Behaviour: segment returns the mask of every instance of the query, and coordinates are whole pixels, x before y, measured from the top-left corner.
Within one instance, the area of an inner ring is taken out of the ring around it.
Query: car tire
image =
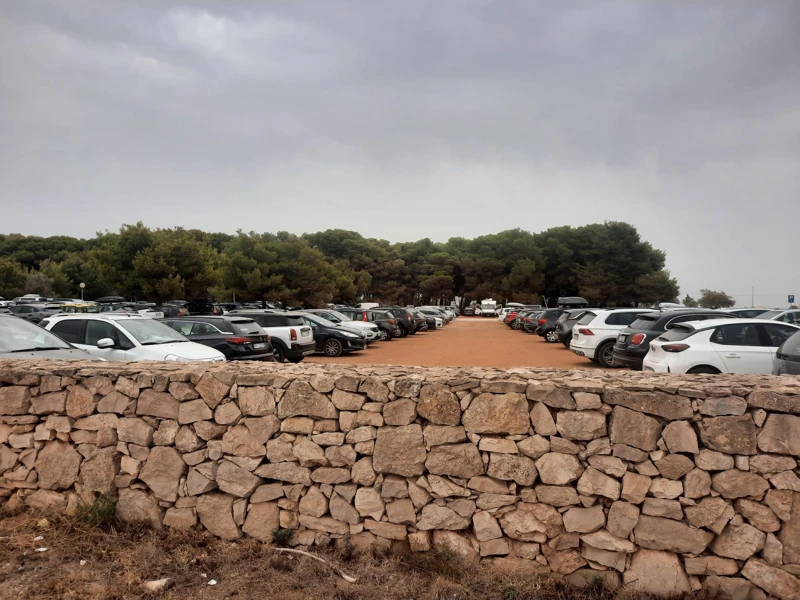
[[[343,348],[341,342],[335,339],[329,339],[324,342],[323,347],[323,352],[325,356],[332,357],[337,357],[341,355]]]
[[[306,357],[300,356],[298,357],[290,358],[287,360],[291,363],[296,364],[301,363],[304,359]]]
[[[391,340],[392,336],[390,332],[386,329],[380,328],[379,331],[379,340],[382,341],[387,341]]]
[[[407,337],[408,333],[407,329],[402,324],[399,326],[400,332],[400,338],[404,338]]]
[[[605,342],[598,347],[596,351],[596,358],[600,365],[606,368],[614,368],[613,359],[613,351],[614,341],[609,342]]]
[[[273,344],[273,352],[276,362],[281,364],[285,362],[286,358],[284,349],[278,344]]]
[[[571,337],[566,337],[562,342],[564,346],[568,349],[570,348],[571,342]]]
[[[554,343],[558,342],[558,338],[557,333],[555,330],[550,330],[546,332],[544,336],[545,340],[549,343]]]
[[[511,327],[514,330],[519,330],[520,327],[518,323],[515,321],[516,322],[512,322]]]
[[[686,374],[720,374],[719,370],[713,367],[709,366],[699,366],[688,370]]]

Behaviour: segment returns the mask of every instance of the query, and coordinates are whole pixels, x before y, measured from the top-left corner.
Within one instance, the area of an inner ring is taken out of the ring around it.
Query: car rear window
[[[239,319],[231,322],[234,330],[234,332],[247,335],[256,335],[264,332],[262,329],[253,319]]]
[[[756,316],[760,319],[765,319],[769,320],[782,313],[783,311],[772,310],[770,311],[763,312]]]
[[[695,329],[678,324],[672,328],[667,330],[656,339],[659,341],[677,341],[685,339],[695,333]]]
[[[287,322],[288,326],[304,326],[305,322],[303,318],[299,316],[288,316],[284,318]]]
[[[635,321],[632,322],[630,326],[633,329],[648,329],[663,315],[638,315]]]
[[[577,322],[578,325],[586,325],[590,323],[596,316],[596,314],[592,312],[586,312]]]

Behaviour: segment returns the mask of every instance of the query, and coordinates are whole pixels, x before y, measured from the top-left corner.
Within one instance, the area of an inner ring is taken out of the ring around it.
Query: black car
[[[189,302],[186,307],[190,315],[224,315],[224,309],[215,301],[211,298],[197,298]]]
[[[15,316],[35,324],[39,323],[45,318],[52,315],[52,313],[48,313],[43,305],[35,304],[16,304],[16,305],[8,307],[8,311]]]
[[[416,333],[416,322],[413,316],[409,310],[405,308],[397,306],[379,306],[374,308],[374,310],[388,311],[394,315],[397,321],[398,326],[401,331],[400,337],[405,337]]]
[[[696,308],[698,309],[683,309],[649,312],[638,315],[635,321],[628,327],[619,333],[613,349],[613,365],[627,367],[641,371],[644,359],[650,348],[650,342],[661,335],[668,329],[676,324],[691,321],[737,317],[737,315],[716,310]]]
[[[241,360],[255,360],[271,362],[275,361],[273,348],[270,342],[270,336],[252,319],[239,316],[207,316],[200,315],[160,320],[192,341],[211,347],[223,353],[228,361]]]
[[[536,332],[540,337],[544,337],[547,342],[554,343],[559,341],[556,331],[556,323],[559,317],[564,313],[566,309],[558,308],[548,309],[538,315]]]
[[[572,338],[572,332],[573,328],[577,322],[583,315],[587,309],[568,309],[556,320],[556,332],[558,340],[566,347],[569,348]]]
[[[377,310],[373,309],[367,310],[350,307],[343,308],[341,307],[336,309],[338,311],[352,319],[375,323],[379,329],[379,336],[382,341],[387,341],[401,336],[401,331],[393,314],[385,310]]]
[[[429,331],[429,324],[427,318],[425,314],[418,310],[410,309],[415,321],[417,331]],[[435,327],[435,320],[434,322],[434,329]]]
[[[187,316],[189,315],[189,313],[185,306],[169,305],[166,304],[156,308],[165,314],[163,315],[167,318],[173,318]]]
[[[366,338],[362,333],[334,323],[318,315],[308,313],[298,312],[307,325],[312,328],[317,352],[321,352],[329,357],[337,357],[343,354],[355,351],[364,350],[367,346]]]
[[[526,333],[535,333],[538,327],[538,319],[543,311],[539,310],[533,310],[517,316],[520,320],[519,329]]]

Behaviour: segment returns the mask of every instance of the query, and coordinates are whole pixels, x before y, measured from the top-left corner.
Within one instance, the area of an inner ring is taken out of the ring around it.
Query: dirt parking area
[[[548,343],[536,335],[512,330],[495,318],[467,317],[461,316],[443,328],[435,331],[421,332],[405,338],[371,344],[367,350],[335,358],[329,358],[317,355],[307,358],[308,362],[322,363],[407,365],[433,367],[440,366],[481,366],[503,368],[528,367],[583,368],[600,368],[588,359],[573,354],[560,343]]]

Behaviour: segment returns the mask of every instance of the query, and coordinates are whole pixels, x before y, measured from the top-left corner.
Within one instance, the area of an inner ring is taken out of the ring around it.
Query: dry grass
[[[272,599],[291,600],[312,599],[353,600],[401,599],[430,600],[612,600],[615,594],[599,587],[579,590],[546,579],[507,575],[485,569],[464,569],[448,555],[416,555],[400,544],[384,557],[355,556],[346,549],[316,552],[359,580],[354,585],[345,582],[324,565],[305,557],[275,554],[269,547],[250,538],[228,543],[201,532],[156,532],[148,528],[106,522],[99,528],[84,518],[51,518],[47,519],[28,513],[0,518],[0,598],[33,599],[79,599],[84,600],[149,598],[178,599]],[[166,592],[152,595],[141,590],[142,582],[167,577],[174,583]],[[44,552],[35,552],[38,547],[49,548]],[[207,585],[212,578],[217,584]]]

